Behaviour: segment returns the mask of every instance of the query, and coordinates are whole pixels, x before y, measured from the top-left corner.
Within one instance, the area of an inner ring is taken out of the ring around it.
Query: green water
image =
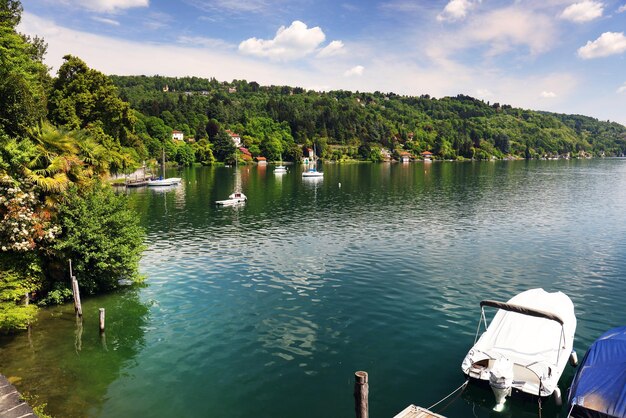
[[[481,299],[507,299],[528,288],[539,287],[568,294],[575,304],[578,324],[575,346],[581,359],[587,346],[606,329],[626,323],[624,304],[626,263],[626,160],[466,163],[325,165],[323,180],[302,180],[299,166],[282,176],[274,175],[272,167],[196,168],[182,171],[183,184],[175,189],[138,189],[127,192],[148,233],[148,248],[140,265],[148,286],[84,301],[85,318],[82,331],[77,327],[71,306],[45,310],[31,332],[0,340],[0,372],[14,379],[19,389],[40,397],[54,416],[135,417],[353,417],[353,371],[366,369],[370,377],[370,416],[389,418],[411,403],[430,407],[465,381],[459,365],[473,342]],[[536,401],[511,399],[502,413],[492,412],[493,398],[489,390],[471,387],[442,411],[447,417],[537,417]],[[214,201],[226,198],[238,182],[250,200],[241,208],[215,208]],[[98,307],[106,307],[108,325],[104,339],[98,334]],[[551,400],[543,403],[543,417],[566,416]],[[568,366],[560,386],[564,394],[574,371]]]

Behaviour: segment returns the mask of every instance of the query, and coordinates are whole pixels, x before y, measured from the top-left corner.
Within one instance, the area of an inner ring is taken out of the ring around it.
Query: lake
[[[71,305],[45,309],[30,332],[0,339],[0,371],[15,381],[16,386],[48,404],[47,412],[60,417],[347,417],[354,417],[353,387],[355,370],[366,370],[370,377],[370,417],[391,417],[412,403],[428,408],[462,384],[461,361],[473,343],[482,299],[506,300],[524,290],[537,287],[566,293],[574,302],[578,323],[575,346],[581,360],[587,347],[607,329],[626,324],[624,297],[626,290],[626,159],[597,160],[325,165],[323,180],[302,180],[300,166],[290,166],[287,174],[275,175],[271,166],[192,168],[170,173],[184,178],[177,189],[136,189],[127,192],[147,231],[147,249],[140,265],[147,285],[83,301],[85,316],[82,328],[77,325]],[[489,390],[472,386],[449,402],[441,414],[451,417],[537,417],[537,401],[508,399],[503,413],[492,412],[493,396]],[[243,207],[218,208],[213,203],[231,194],[238,183],[249,200]],[[566,411],[547,399],[543,403],[543,417],[565,417]],[[107,329],[103,338],[98,333],[98,307],[107,308]],[[568,365],[560,385],[564,395],[574,372]]]

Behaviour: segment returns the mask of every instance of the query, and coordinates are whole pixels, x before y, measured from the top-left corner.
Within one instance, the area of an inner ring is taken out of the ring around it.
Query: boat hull
[[[149,180],[147,183],[148,186],[153,187],[170,186],[179,184],[183,180],[180,178],[168,178],[166,179]]]

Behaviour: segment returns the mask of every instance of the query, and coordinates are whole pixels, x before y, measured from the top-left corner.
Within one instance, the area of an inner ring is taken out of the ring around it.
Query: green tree
[[[49,116],[52,121],[71,130],[85,128],[89,125],[95,123],[101,124],[103,131],[125,145],[128,135],[132,131],[135,120],[129,104],[121,100],[118,96],[116,88],[107,76],[88,67],[85,62],[74,56],[66,55],[53,84],[53,89],[49,101]]]
[[[138,280],[138,262],[144,248],[143,241],[145,233],[139,225],[137,215],[129,208],[126,196],[114,193],[111,187],[96,182],[93,186],[82,192],[76,187],[70,188],[64,197],[63,203],[59,207],[61,234],[53,247],[58,253],[58,258],[73,260],[81,288],[88,294],[110,290],[118,287],[118,280],[123,278]]]
[[[218,161],[229,163],[235,163],[236,154],[236,147],[233,142],[229,134],[224,131],[225,130],[221,130],[215,137],[213,143],[214,145],[213,152]]]

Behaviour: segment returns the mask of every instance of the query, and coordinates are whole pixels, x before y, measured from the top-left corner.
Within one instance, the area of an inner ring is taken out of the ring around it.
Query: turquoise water
[[[528,288],[539,287],[568,294],[575,304],[578,324],[575,346],[581,359],[587,346],[606,329],[626,323],[624,305],[626,262],[626,160],[609,160],[466,163],[324,165],[322,180],[302,180],[299,166],[282,176],[274,175],[271,167],[197,168],[182,170],[183,184],[176,189],[138,189],[127,192],[148,231],[147,250],[140,266],[148,286],[84,301],[84,330],[77,329],[71,305],[45,311],[31,333],[0,341],[0,372],[13,378],[19,388],[39,397],[54,416],[135,417],[353,417],[353,372],[364,369],[370,376],[370,417],[391,417],[412,403],[429,407],[463,383],[460,363],[474,340],[481,299],[507,299]],[[537,401],[510,399],[504,412],[494,413],[491,391],[472,386],[441,412],[448,417],[537,417]],[[231,194],[237,182],[250,200],[240,208],[216,208],[214,202]],[[107,329],[104,341],[97,332],[98,306],[107,308]],[[566,416],[550,401],[543,401],[543,416]],[[564,393],[574,370],[567,366],[561,386]]]

